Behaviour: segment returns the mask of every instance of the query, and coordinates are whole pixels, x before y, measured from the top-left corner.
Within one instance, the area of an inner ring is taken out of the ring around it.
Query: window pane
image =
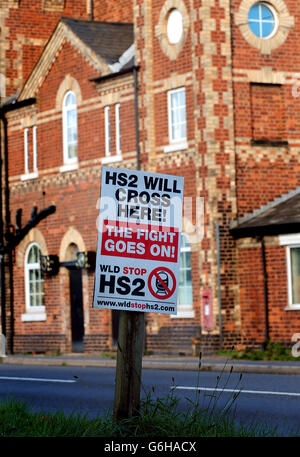
[[[35,305],[36,307],[36,298],[35,294],[30,294],[30,306],[34,307]]]
[[[77,145],[75,144],[73,145],[69,145],[68,148],[68,156],[69,158],[73,158],[77,157]]]
[[[261,16],[262,20],[274,21],[274,16],[270,8],[269,8],[265,5],[262,4],[261,7]]]
[[[182,138],[186,138],[186,124],[184,123],[185,124],[181,124],[180,129],[180,137]]]
[[[267,37],[272,34],[274,27],[274,23],[264,22],[262,24],[262,35],[263,37]]]
[[[63,117],[64,115],[64,140],[67,144],[64,144],[64,148],[65,160],[67,161],[70,159],[77,159],[77,117],[76,98],[74,93],[69,92],[65,99]]]
[[[261,37],[260,29],[260,25],[259,22],[249,22],[249,25],[251,30],[256,36]]]
[[[43,292],[43,280],[40,267],[40,250],[37,245],[33,245],[30,249],[27,259],[26,278],[27,283],[28,281],[27,288],[28,292],[27,301],[29,300],[29,303],[26,305],[30,307],[42,306],[44,293]]]
[[[259,6],[260,5],[256,4],[250,9],[248,17],[249,21],[251,19],[256,19],[256,21],[259,17]]]
[[[181,242],[180,265],[179,285],[178,296],[178,305],[193,305],[192,286],[191,268],[191,264],[190,255],[191,257],[190,245],[187,236],[181,233]]]
[[[250,8],[248,15],[248,20],[249,26],[252,32],[257,36],[261,38],[267,38],[271,35],[274,30],[275,26],[275,17],[273,13],[272,9],[262,2],[258,2]]]
[[[76,104],[76,100],[75,96],[71,91],[67,96],[65,101],[65,105],[67,106],[74,105]]]
[[[175,141],[179,141],[185,139],[186,139],[186,115],[185,94],[185,90],[181,90],[171,93],[170,107],[171,125],[171,140]]]
[[[35,246],[32,246],[29,252],[28,257],[28,263],[38,263],[40,260],[40,255],[38,247],[34,245]]]
[[[77,114],[75,109],[74,109],[67,112],[67,123],[68,127],[74,127],[76,126],[76,122]]]
[[[192,289],[190,286],[186,286],[186,287],[179,288],[178,301],[178,305],[192,305],[193,303],[192,293]]]
[[[292,285],[292,304],[299,304],[300,302],[300,248],[290,248],[291,263]]]

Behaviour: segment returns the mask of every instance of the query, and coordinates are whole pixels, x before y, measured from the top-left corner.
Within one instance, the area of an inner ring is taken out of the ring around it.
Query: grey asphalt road
[[[248,424],[254,421],[264,424],[279,427],[287,437],[289,430],[298,430],[300,423],[300,375],[284,375],[244,373],[240,382],[240,373],[223,373],[218,381],[219,372],[198,372],[180,370],[176,371],[153,370],[145,369],[143,373],[141,396],[145,397],[147,393],[151,392],[153,396],[161,397],[170,393],[173,385],[176,396],[181,399],[179,404],[184,411],[191,403],[185,399],[195,400],[196,391],[200,389],[200,405],[206,407],[209,401],[219,396],[216,406],[217,410],[222,408],[232,397],[235,392],[240,392],[234,404],[236,420]],[[113,405],[115,369],[109,368],[65,367],[0,365],[0,400],[11,398],[23,400],[35,411],[54,412],[61,409],[66,413],[82,413],[92,417],[112,411]]]

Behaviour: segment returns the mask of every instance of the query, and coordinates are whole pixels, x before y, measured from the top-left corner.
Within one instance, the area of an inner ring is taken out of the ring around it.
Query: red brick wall
[[[268,55],[264,55],[244,38],[239,27],[235,23],[235,15],[239,10],[241,1],[236,0],[232,2],[233,77],[236,160],[237,211],[240,217],[267,204],[294,189],[300,185],[300,166],[297,145],[300,138],[300,121],[299,100],[293,96],[292,76],[300,70],[299,48],[300,18],[299,4],[294,0],[284,0],[290,14],[295,20],[295,27],[289,30],[286,41]],[[263,283],[260,248],[239,248],[238,279],[243,342],[247,345],[256,345],[264,341],[264,306]],[[287,299],[286,254],[283,247],[266,245],[266,258],[268,275],[270,340],[290,343],[292,334],[298,331],[300,323],[299,311],[286,311]],[[276,75],[272,83],[257,76],[265,67]],[[252,140],[265,140],[288,141],[288,144],[275,145],[267,142],[264,146]],[[282,84],[278,84],[278,72],[282,72],[285,76]],[[256,71],[256,77],[251,78],[249,70]]]
[[[118,2],[114,1],[106,0],[94,0],[94,19],[97,20],[112,22],[128,22],[133,23],[133,0],[119,0]]]
[[[97,202],[100,196],[100,159],[105,156],[104,143],[104,107],[93,107],[102,100],[94,83],[88,80],[98,74],[71,45],[66,42],[49,71],[38,93],[38,102],[36,108],[38,116],[38,164],[39,178],[21,183],[20,175],[24,173],[24,162],[23,129],[20,125],[9,131],[9,173],[11,181],[11,212],[13,223],[17,208],[23,208],[23,225],[29,220],[34,204],[40,210],[52,204],[56,205],[56,212],[38,225],[38,230],[43,234],[47,246],[48,254],[59,254],[63,238],[71,226],[82,236],[86,250],[96,251],[97,235],[96,221],[98,216]],[[15,264],[14,271],[15,323],[15,351],[35,348],[58,349],[63,350],[70,349],[71,334],[70,311],[70,293],[68,272],[63,267],[56,277],[45,277],[45,302],[47,317],[47,322],[23,322],[21,317],[25,310],[24,259]],[[79,170],[63,173],[58,170],[63,164],[63,152],[61,107],[56,107],[57,93],[67,73],[75,79],[80,87],[83,104],[78,103],[78,148]],[[93,274],[83,270],[83,287],[84,301],[86,350],[108,350],[111,346],[111,330],[110,311],[93,309],[92,304],[94,281]],[[125,95],[124,103],[120,95],[121,132],[122,148],[123,154],[135,153],[134,107],[132,82],[124,79],[124,84],[119,86]],[[108,88],[102,91],[103,97],[108,94],[115,95],[118,89]],[[114,135],[114,103],[111,110],[112,137]],[[14,120],[22,119],[27,114],[21,111],[15,115]],[[22,245],[16,251],[17,255],[27,247]],[[90,109],[85,109],[84,102],[87,102]],[[29,141],[31,153],[31,127]],[[116,152],[112,142],[112,154]]]
[[[300,66],[300,61],[297,55],[298,39],[300,28],[299,21],[300,13],[297,2],[293,0],[285,0],[290,15],[295,17],[295,27],[289,31],[286,41],[269,55],[264,55],[257,49],[246,41],[234,21],[234,14],[238,12],[241,2],[236,0],[232,3],[233,11],[233,25],[232,29],[233,45],[233,58],[234,94],[235,131],[237,150],[237,200],[239,216],[258,208],[299,185],[299,161],[296,153],[292,149],[294,142],[300,140],[300,112],[298,108],[299,100],[293,96],[293,85],[289,83],[281,85],[265,83],[257,84],[250,81],[241,82],[237,75],[245,75],[247,70],[261,70],[265,67],[271,68],[273,72],[285,72],[298,73]],[[290,147],[265,147],[257,146],[250,147],[252,140],[288,140]],[[286,81],[290,81],[293,76],[288,76]],[[245,69],[245,73],[235,73]]]
[[[257,347],[262,346],[265,341],[265,315],[264,292],[264,282],[261,254],[261,246],[257,245],[257,247],[248,248],[244,247],[239,250],[239,296],[241,308],[241,319],[242,327],[243,345],[247,347]],[[291,347],[292,335],[299,332],[300,318],[300,310],[287,311],[288,299],[286,261],[286,249],[284,246],[270,245],[266,240],[266,264],[268,296],[268,310],[269,316],[268,320],[270,341],[282,343]]]
[[[76,0],[76,2],[71,0],[60,2],[64,5],[63,10],[57,1],[57,7],[51,10],[43,9],[43,0],[22,0],[19,4],[18,8],[10,8],[8,16],[5,20],[5,40],[8,44],[8,48],[5,53],[6,62],[6,94],[7,96],[19,89],[24,82],[31,71],[47,41],[61,16],[85,19],[90,19],[90,15],[87,0]],[[120,0],[117,2],[94,0],[94,20],[116,22],[133,22],[133,0]]]
[[[284,97],[282,86],[273,84],[256,84],[252,83],[250,87],[251,91],[251,110],[252,132],[252,138],[255,140],[284,140],[286,137],[285,108]]]

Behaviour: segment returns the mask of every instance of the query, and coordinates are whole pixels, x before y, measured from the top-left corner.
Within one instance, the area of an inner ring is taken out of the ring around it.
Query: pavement
[[[219,372],[223,371],[227,372],[231,370],[240,373],[256,373],[289,374],[300,374],[300,358],[293,361],[260,361],[238,360],[231,360],[223,356],[214,356],[201,357],[201,371],[215,371]],[[114,368],[116,365],[116,359],[104,357],[100,354],[70,353],[57,356],[47,355],[12,355],[0,356],[0,363],[4,364],[15,365],[73,366],[92,367],[110,367]],[[163,370],[198,371],[200,362],[198,357],[180,356],[169,356],[154,355],[143,357],[143,369]]]

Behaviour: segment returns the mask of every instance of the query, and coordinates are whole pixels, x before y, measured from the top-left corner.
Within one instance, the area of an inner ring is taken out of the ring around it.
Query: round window
[[[183,32],[183,24],[182,15],[179,10],[175,9],[172,9],[168,17],[167,24],[167,35],[169,43],[173,44],[177,44],[180,40],[182,36]]]
[[[250,8],[248,16],[248,23],[251,30],[256,36],[262,39],[266,39],[272,37],[276,32],[278,24],[278,20],[277,15],[273,7],[271,7],[268,3],[262,2],[257,2]]]

